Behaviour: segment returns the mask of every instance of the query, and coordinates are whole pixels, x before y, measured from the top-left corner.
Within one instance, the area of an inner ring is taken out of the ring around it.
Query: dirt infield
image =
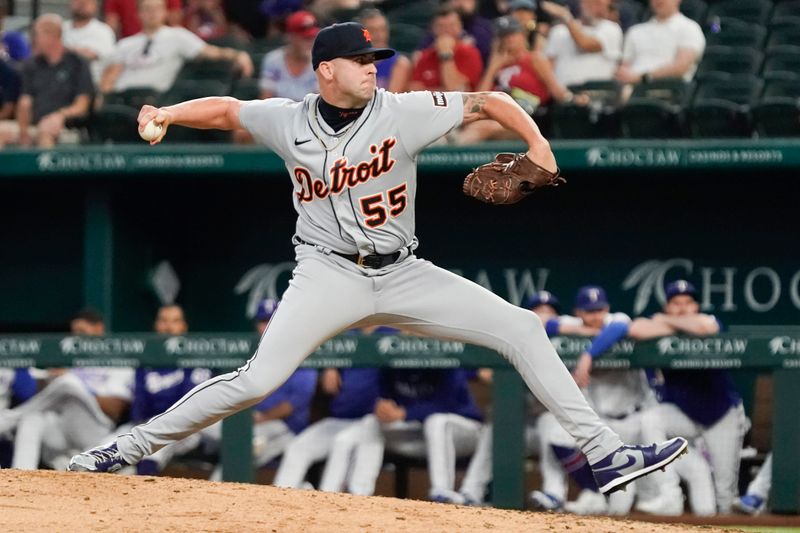
[[[630,521],[452,506],[425,502],[378,497],[365,497],[283,489],[266,486],[159,477],[132,477],[108,475],[73,474],[64,472],[0,470],[0,529],[5,532],[57,531],[62,532],[94,531],[233,532],[308,532],[321,533],[372,532],[445,533],[475,531],[499,533],[553,531],[608,533],[712,531],[727,531],[708,527],[696,528],[684,525],[654,524]]]

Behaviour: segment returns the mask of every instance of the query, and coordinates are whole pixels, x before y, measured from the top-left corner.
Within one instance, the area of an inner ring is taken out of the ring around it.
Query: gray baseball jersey
[[[239,115],[242,125],[253,134],[254,138],[280,155],[293,179],[294,189],[293,199],[298,218],[296,233],[303,241],[326,247],[341,253],[366,255],[392,253],[404,247],[415,247],[414,200],[416,192],[416,156],[423,148],[461,123],[463,119],[463,103],[460,93],[422,92],[395,94],[379,89],[359,118],[338,132],[334,132],[322,119],[318,111],[319,95],[308,95],[301,103],[279,98],[246,102]]]
[[[324,123],[317,112],[318,96],[312,94],[299,103],[282,99],[248,102],[241,107],[240,121],[257,140],[283,157],[294,183],[294,201],[298,214],[296,248],[297,264],[290,283],[252,358],[237,371],[218,376],[196,387],[165,412],[116,439],[120,455],[131,465],[156,451],[256,402],[276,389],[324,341],[346,329],[373,324],[389,325],[420,335],[451,339],[484,346],[502,354],[517,368],[530,389],[573,436],[591,461],[596,463],[622,446],[620,438],[594,414],[556,353],[536,315],[511,304],[486,289],[407,252],[399,254],[394,263],[377,270],[333,254],[388,254],[415,246],[414,205],[416,190],[416,156],[424,147],[463,122],[463,101],[460,93],[419,92],[395,95],[378,89],[359,118],[336,133]]]

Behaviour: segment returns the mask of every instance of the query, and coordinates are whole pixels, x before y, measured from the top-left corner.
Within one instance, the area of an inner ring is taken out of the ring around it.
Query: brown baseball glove
[[[508,153],[499,153],[494,161],[483,165],[475,169],[466,178],[463,185],[463,193],[490,204],[512,204],[519,201],[539,188],[547,186],[557,186],[567,181],[561,176],[558,167],[555,172],[551,172],[530,160],[525,153],[514,154]]]

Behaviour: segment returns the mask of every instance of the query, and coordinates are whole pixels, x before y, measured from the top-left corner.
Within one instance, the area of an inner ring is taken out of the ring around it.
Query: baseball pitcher
[[[466,177],[464,192],[489,203],[516,203],[539,187],[560,183],[555,157],[533,120],[505,93],[416,92],[396,94],[376,89],[375,62],[393,55],[395,50],[373,47],[368,31],[357,22],[327,26],[316,35],[311,59],[320,87],[320,95],[308,95],[301,103],[279,98],[245,102],[228,97],[201,98],[162,108],[143,106],[139,118],[140,132],[152,121],[162,127],[150,144],[161,142],[172,123],[196,128],[245,129],[284,160],[294,188],[292,198],[298,217],[295,236],[297,266],[281,303],[250,361],[236,371],[215,377],[191,391],[168,410],[113,441],[73,457],[71,471],[114,471],[233,413],[253,405],[277,388],[312,351],[327,339],[349,328],[373,324],[390,325],[422,335],[452,339],[487,347],[505,356],[518,370],[530,389],[573,437],[588,458],[601,491],[608,494],[671,462],[686,451],[687,442],[679,437],[651,446],[627,446],[591,409],[547,338],[540,319],[485,289],[416,256],[414,209],[417,188],[416,159],[423,148],[454,128],[480,119],[492,119],[521,137],[530,147],[526,154],[503,154]]]

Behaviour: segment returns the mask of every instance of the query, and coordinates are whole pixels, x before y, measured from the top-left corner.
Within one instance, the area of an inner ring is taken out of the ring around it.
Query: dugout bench
[[[754,369],[772,371],[774,379],[773,446],[774,459],[771,510],[778,513],[800,513],[800,419],[794,411],[800,388],[800,328],[749,328],[738,327],[735,332],[707,338],[668,337],[646,342],[621,341],[605,356],[595,361],[595,369],[618,369],[649,367],[681,369]],[[494,444],[493,457],[493,504],[498,507],[520,509],[524,507],[524,462],[525,386],[518,374],[503,358],[489,350],[457,342],[395,335],[354,336],[349,335],[330,339],[305,361],[303,366],[313,368],[369,366],[404,368],[490,367],[494,369],[493,394]],[[32,367],[98,366],[205,367],[228,370],[241,366],[255,350],[259,338],[249,334],[233,333],[196,333],[173,337],[131,333],[102,337],[83,337],[56,335],[0,335],[0,367]],[[252,461],[242,459],[251,454],[252,419],[248,410],[223,421],[222,457],[224,478],[229,481],[253,481]],[[571,367],[590,340],[576,337],[556,337],[551,340],[567,366]]]

